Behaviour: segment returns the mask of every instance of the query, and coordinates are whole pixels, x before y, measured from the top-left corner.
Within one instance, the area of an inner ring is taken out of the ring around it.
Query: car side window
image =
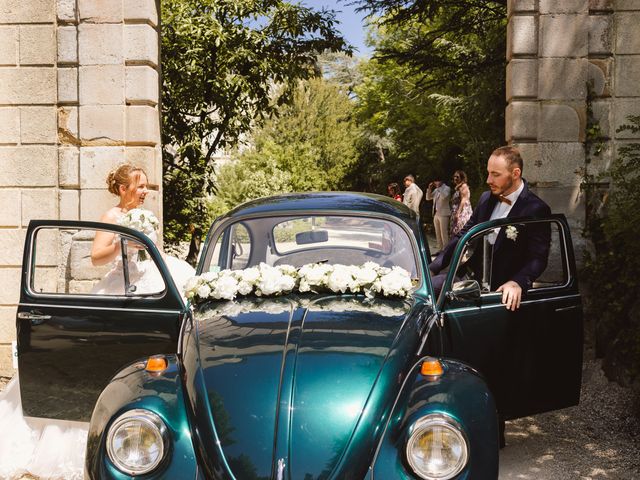
[[[529,290],[562,287],[569,283],[569,270],[567,264],[567,248],[560,223],[553,220],[512,223],[499,228],[486,230],[476,235],[464,246],[460,260],[457,265],[454,282],[469,280],[477,281],[483,294],[495,292],[498,287],[507,281],[526,278],[530,285]]]
[[[31,267],[29,279],[29,288],[35,294],[49,294],[112,296],[121,296],[152,295],[162,293],[165,289],[165,284],[161,274],[149,251],[131,237],[123,236],[104,230],[103,232],[113,235],[113,242],[119,242],[119,251],[114,258],[100,265],[94,264],[91,255],[93,243],[97,230],[72,228],[46,227],[36,230],[31,248]]]
[[[233,270],[239,270],[247,267],[251,253],[251,248],[252,248],[250,235],[246,227],[241,223],[235,223],[231,228],[231,242],[230,246],[231,250],[231,261],[232,259],[231,268]]]

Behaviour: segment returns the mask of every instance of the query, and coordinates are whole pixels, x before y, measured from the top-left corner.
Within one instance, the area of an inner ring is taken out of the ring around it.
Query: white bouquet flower
[[[517,240],[518,232],[519,234],[517,227],[513,225],[510,225],[506,227],[506,237],[512,241],[516,241]]]
[[[118,225],[136,230],[150,237],[154,241],[159,222],[156,216],[151,211],[138,208],[127,211],[119,220]],[[138,260],[143,261],[147,259],[147,255],[145,250],[138,250]]]

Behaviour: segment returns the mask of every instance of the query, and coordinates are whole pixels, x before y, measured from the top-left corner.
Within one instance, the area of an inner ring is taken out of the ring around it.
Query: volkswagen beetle
[[[430,250],[413,212],[395,200],[375,195],[351,193],[287,194],[248,202],[213,222],[196,269],[199,275],[256,266],[353,265],[373,264],[409,272],[413,285],[407,296],[377,296],[323,291],[240,297],[233,300],[186,301],[174,282],[159,250],[144,234],[117,225],[75,221],[32,221],[27,232],[18,319],[18,354],[23,409],[28,416],[90,421],[85,468],[86,478],[244,479],[303,480],[338,479],[497,479],[500,425],[504,420],[574,405],[579,400],[582,354],[582,312],[569,227],[564,217],[504,219],[477,225],[460,240],[441,294],[435,295],[429,274]],[[549,225],[551,241],[547,268],[526,293],[518,311],[507,310],[484,277],[491,272],[491,257],[481,256],[483,238],[499,229],[543,222]],[[155,291],[137,289],[125,258],[121,294],[92,294],[92,287],[106,272],[91,265],[88,253],[96,230],[116,232],[125,256],[127,241],[145,247],[162,286]],[[468,262],[470,255],[483,261]]]

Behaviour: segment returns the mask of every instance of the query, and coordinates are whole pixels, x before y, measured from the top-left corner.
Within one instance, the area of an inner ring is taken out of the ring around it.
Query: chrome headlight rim
[[[168,430],[166,425],[162,419],[155,413],[149,410],[143,409],[133,409],[125,412],[118,416],[110,426],[107,432],[106,443],[107,454],[109,459],[117,469],[126,474],[134,476],[146,474],[153,471],[161,464],[165,457],[168,450]],[[142,468],[132,468],[119,461],[114,451],[113,440],[118,429],[126,423],[135,420],[141,422],[156,429],[161,439],[161,450],[156,460],[151,464]]]
[[[405,449],[405,455],[408,463],[414,473],[420,478],[427,480],[450,480],[464,470],[468,463],[469,457],[469,445],[466,434],[457,420],[447,414],[438,412],[428,414],[415,421],[411,427]],[[415,443],[423,432],[434,426],[442,427],[447,429],[459,437],[463,452],[461,460],[455,469],[443,476],[432,476],[421,472],[419,467],[414,464],[412,457],[410,453]]]

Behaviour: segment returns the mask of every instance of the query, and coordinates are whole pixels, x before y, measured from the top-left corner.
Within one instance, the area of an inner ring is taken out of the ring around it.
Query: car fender
[[[167,355],[168,368],[161,372],[149,372],[145,370],[146,362],[142,360],[129,365],[116,374],[101,394],[97,402],[92,415],[88,437],[85,465],[85,478],[94,479],[128,479],[132,477],[118,470],[109,459],[106,452],[106,435],[113,421],[124,412],[134,409],[147,409],[158,415],[166,424],[168,432],[168,447],[163,460],[157,469],[143,476],[148,479],[165,478],[199,478],[196,457],[191,436],[191,432],[180,375],[180,365],[175,355]]]
[[[393,478],[402,479],[419,479],[412,471],[406,459],[405,447],[409,436],[410,427],[420,418],[431,413],[438,413],[450,416],[460,425],[468,442],[469,454],[468,464],[455,480],[483,478],[484,479],[498,478],[498,465],[499,437],[497,412],[493,396],[481,375],[472,368],[460,362],[452,360],[441,360],[444,372],[440,377],[429,377],[421,375],[420,370],[423,359],[414,365],[401,390],[386,425],[385,430],[367,477],[368,480]]]

